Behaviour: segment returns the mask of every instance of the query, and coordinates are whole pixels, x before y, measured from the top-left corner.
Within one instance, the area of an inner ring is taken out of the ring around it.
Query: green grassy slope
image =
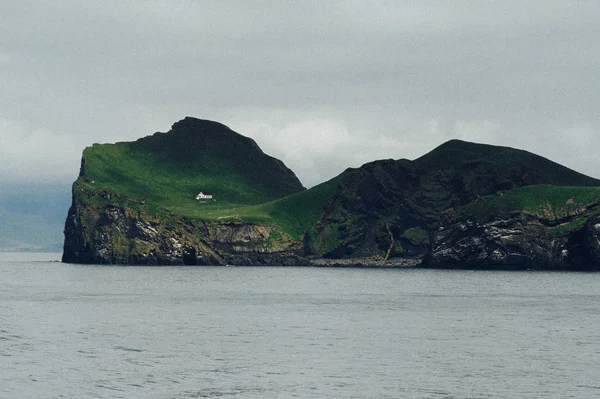
[[[492,215],[502,215],[514,212],[526,212],[547,219],[559,219],[574,214],[592,204],[600,203],[600,187],[535,185],[522,187],[497,195],[491,195],[469,204],[462,209],[463,214],[480,218],[485,218]]]
[[[165,208],[172,212],[192,219],[211,220],[242,220],[256,222],[273,223],[298,240],[322,214],[323,206],[330,200],[344,174],[308,190],[304,189],[294,174],[281,161],[264,154],[252,140],[236,133],[224,126],[215,122],[187,118],[175,124],[169,133],[158,133],[133,142],[122,142],[114,144],[96,144],[84,150],[84,173],[77,182],[77,187],[92,192],[100,192],[104,190],[142,201],[150,208]],[[196,201],[195,196],[201,191],[212,194],[215,199],[206,201]],[[93,201],[103,201],[102,196],[93,196]]]
[[[305,232],[309,231],[312,225],[318,221],[323,212],[323,208],[331,199],[348,174],[343,173],[330,180],[305,191],[299,192],[283,198],[261,204],[247,205],[226,204],[222,206],[213,206],[205,208],[202,213],[198,213],[198,217],[207,220],[243,220],[275,224],[288,234],[297,240],[301,240]]]
[[[415,203],[418,209],[422,204],[423,214],[429,213],[433,221],[441,210],[465,205],[483,196],[515,189],[519,187],[534,185],[575,186],[587,187],[600,186],[600,180],[582,174],[540,156],[519,149],[466,142],[458,140],[450,140],[413,162],[420,176],[420,195]]]
[[[331,200],[340,185],[348,175],[345,172],[326,182],[316,186],[306,191],[297,193],[287,197],[264,204],[260,206],[281,228],[296,239],[301,239],[305,232],[309,231],[312,225],[318,221],[322,214],[324,206]]]
[[[491,217],[505,217],[512,213],[521,212],[530,214],[539,218],[550,227],[549,234],[558,235],[583,227],[590,217],[600,214],[600,187],[571,186],[534,185],[522,187],[497,195],[491,195],[470,203],[458,210],[455,219],[472,218],[480,220],[485,220]]]
[[[104,189],[135,198],[154,202],[185,216],[200,217],[214,207],[226,209],[231,206],[263,203],[304,190],[298,179],[282,162],[263,153],[252,140],[236,133],[218,123],[187,118],[175,124],[169,133],[157,133],[134,142],[124,142],[113,144],[97,144],[84,150],[84,180],[89,188]],[[201,191],[213,194],[214,200],[202,204],[194,198]]]

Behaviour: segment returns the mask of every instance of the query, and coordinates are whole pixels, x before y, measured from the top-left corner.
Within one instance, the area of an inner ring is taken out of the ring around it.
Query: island
[[[417,159],[380,160],[346,170],[334,178],[307,190],[284,163],[264,153],[254,141],[217,122],[188,117],[175,123],[168,133],[156,133],[133,142],[93,145],[83,151],[80,173],[72,188],[72,202],[65,224],[63,262],[105,264],[169,265],[218,265],[341,266],[511,269],[600,270],[600,180],[582,174],[537,155],[518,149],[452,140]]]

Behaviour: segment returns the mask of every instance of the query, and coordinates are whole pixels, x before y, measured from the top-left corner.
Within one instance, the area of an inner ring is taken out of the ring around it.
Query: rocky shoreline
[[[310,266],[323,267],[353,267],[376,268],[413,268],[420,267],[422,261],[422,257],[402,257],[392,258],[385,260],[381,257],[370,257],[366,258],[355,258],[333,259],[321,258],[309,259]]]
[[[600,205],[596,204],[578,214],[565,218],[560,225],[555,220],[548,221],[536,215],[519,212],[506,216],[495,215],[483,220],[459,220],[441,229],[433,235],[431,249],[426,256],[423,263],[424,267],[437,268],[491,269],[525,270],[529,269],[546,270],[600,270],[600,216],[597,212]]]

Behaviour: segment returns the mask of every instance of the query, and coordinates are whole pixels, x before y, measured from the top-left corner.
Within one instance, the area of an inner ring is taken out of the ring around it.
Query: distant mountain
[[[0,184],[0,251],[38,251],[61,252],[64,239],[62,232],[67,209],[70,202],[70,185],[57,186],[26,184]]]
[[[353,264],[374,265],[418,263],[431,267],[595,268],[600,262],[600,180],[583,175],[537,155],[517,149],[451,140],[414,161],[404,159],[376,161],[345,171],[335,178],[308,190],[304,189],[296,177],[282,162],[264,154],[253,141],[218,123],[188,117],[174,124],[170,132],[157,134],[129,143],[95,145],[84,150],[80,175],[73,187],[73,200],[65,226],[64,261],[90,263],[286,265],[299,264]],[[495,226],[498,221],[512,227],[500,234]],[[196,198],[199,192],[211,194],[211,198]]]

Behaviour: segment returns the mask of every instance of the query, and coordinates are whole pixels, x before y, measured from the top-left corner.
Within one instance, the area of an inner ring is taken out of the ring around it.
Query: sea
[[[60,254],[0,253],[0,398],[154,398],[158,399],[229,398],[596,398],[600,395],[600,273],[520,271],[472,271],[306,267],[168,267],[79,265],[59,263]]]

